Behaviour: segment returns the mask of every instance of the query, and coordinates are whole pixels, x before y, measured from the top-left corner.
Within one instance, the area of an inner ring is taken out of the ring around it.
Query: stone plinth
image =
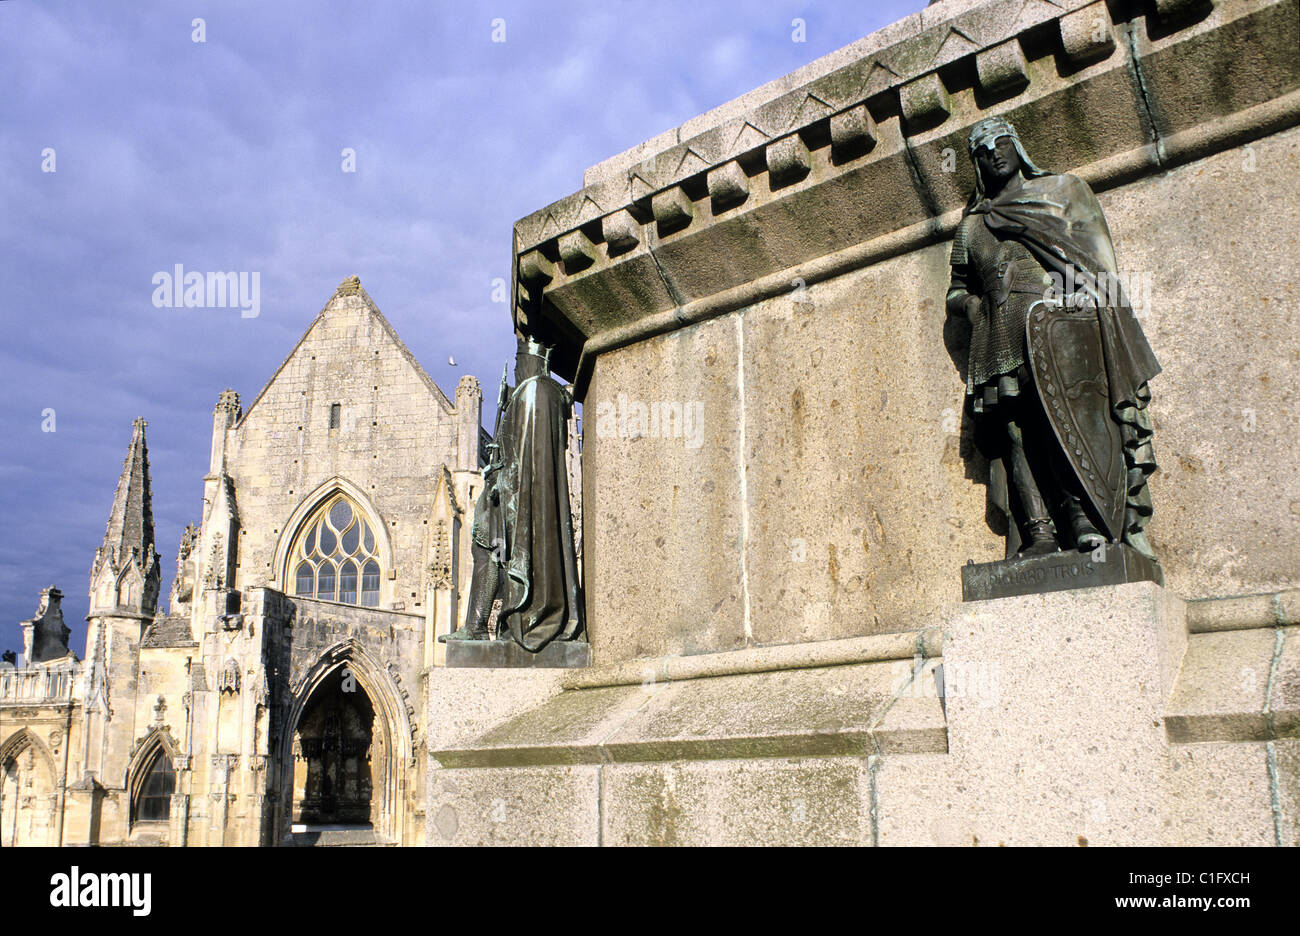
[[[429,844],[858,844],[871,842],[871,756],[874,752],[940,754],[946,749],[944,718],[930,668],[913,659],[938,643],[920,632],[890,640],[824,642],[793,656],[786,647],[676,660],[647,661],[643,673],[618,666],[559,676],[562,685],[582,686],[558,692],[554,682],[512,686],[510,704],[501,703],[498,681],[505,676],[544,678],[543,672],[509,674],[482,670],[442,671],[431,686],[430,724],[444,726],[430,742]],[[929,688],[907,693],[901,690],[915,681],[929,681]]]
[[[1060,552],[1043,556],[1021,557],[990,563],[969,563],[961,569],[963,601],[974,601],[1083,588],[1107,586],[1143,581],[1164,585],[1163,572],[1159,565],[1126,545],[1104,546],[1090,552]]]
[[[1271,844],[1274,832],[1264,745],[1176,745],[1166,720],[1187,645],[1183,602],[1151,582],[967,603],[946,608],[943,667],[950,750],[946,757],[884,757],[877,775],[880,844],[1049,845]],[[1182,696],[1199,690],[1180,686]]]
[[[950,739],[945,775],[952,778],[951,799],[960,803],[959,787],[976,794],[947,816],[966,823],[972,838],[984,843],[1077,845],[1080,837],[1094,844],[1156,844],[1161,842],[1169,768],[1163,716],[1186,644],[1182,602],[1152,583],[1142,583],[968,603],[945,609],[944,678]],[[885,812],[892,813],[894,783],[883,782]]]
[[[462,640],[448,640],[446,646],[446,667],[451,668],[580,668],[590,665],[590,645],[584,641],[552,641],[539,652],[533,653],[521,647],[511,639],[474,641]]]
[[[954,604],[943,609],[943,644],[937,630],[717,654],[645,661],[641,672],[628,663],[569,674],[480,670],[440,671],[431,685],[429,832],[430,844],[628,844],[1087,845],[1293,844],[1299,827],[1297,701],[1290,692],[1300,671],[1300,629],[1291,625],[1187,636],[1184,602],[1152,582]]]

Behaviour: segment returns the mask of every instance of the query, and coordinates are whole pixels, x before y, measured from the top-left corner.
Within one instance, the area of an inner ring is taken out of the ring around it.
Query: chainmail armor
[[[1013,239],[1001,240],[988,230],[980,215],[968,215],[962,222],[954,239],[952,262],[955,278],[964,282],[970,291],[982,299],[980,312],[974,317],[968,367],[968,392],[974,394],[985,384],[996,383],[1000,375],[1014,374],[1025,361],[1025,336],[1029,306],[1053,286],[1052,280],[1023,244]]]

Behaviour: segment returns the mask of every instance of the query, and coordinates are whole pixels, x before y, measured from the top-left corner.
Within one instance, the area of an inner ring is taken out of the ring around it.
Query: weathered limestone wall
[[[1300,13],[1294,0],[1026,5],[991,0],[937,5],[588,172],[586,188],[518,222],[520,276],[530,293],[518,320],[559,340],[556,360],[584,393],[584,488],[588,616],[595,663],[902,630],[936,604],[957,600],[960,564],[1001,557],[1002,542],[985,520],[985,466],[973,451],[964,402],[965,327],[944,320],[950,238],[974,183],[965,140],[972,124],[995,114],[1015,121],[1030,156],[1045,169],[1078,173],[1098,190],[1143,327],[1165,369],[1153,384],[1157,458],[1151,536],[1172,590],[1189,598],[1265,591],[1300,583],[1300,473],[1294,454],[1300,303],[1295,287],[1300,168]]]
[[[1295,227],[1300,220],[1300,17],[1295,0],[1019,3],[948,0],[587,171],[586,188],[519,221],[520,324],[560,342],[555,363],[584,396],[585,572],[594,666],[547,685],[516,684],[516,698],[494,707],[492,677],[448,672],[431,699],[431,723],[470,700],[460,725],[431,743],[428,841],[440,844],[1295,844],[1300,822],[1297,686],[1300,556],[1294,448],[1298,359]],[[1158,472],[1150,539],[1163,559],[1169,587],[1146,583],[960,603],[960,563],[1000,558],[1004,546],[985,521],[985,467],[972,454],[961,369],[967,336],[944,316],[950,240],[974,181],[964,147],[972,123],[1005,114],[1039,166],[1079,174],[1099,191],[1142,324],[1166,370],[1153,384]],[[1183,599],[1266,591],[1275,594],[1191,602]]]
[[[87,731],[83,769],[93,773],[104,790],[99,827],[101,833],[114,838],[124,837],[129,825],[129,800],[125,792],[127,774],[137,740],[143,737],[152,721],[152,715],[140,694],[140,644],[145,623],[137,618],[121,616],[90,617],[87,635],[87,660],[94,660],[96,647],[103,641],[104,655],[101,674],[89,665],[86,677],[88,682],[86,723]]]
[[[81,720],[71,701],[79,672],[76,664],[25,668],[21,671],[6,663],[0,666],[0,847],[58,845],[69,821],[63,792],[72,748],[81,743]]]
[[[960,600],[959,565],[1001,558],[1003,544],[985,520],[985,465],[972,450],[961,371],[967,335],[944,315],[949,246],[943,242],[603,355],[597,361],[586,400],[585,481],[589,621],[597,661],[904,630],[936,603]],[[1293,129],[1103,194],[1121,269],[1151,274],[1150,310],[1140,320],[1165,370],[1153,384],[1158,472],[1151,482],[1156,511],[1149,533],[1174,592],[1192,597],[1265,591],[1300,582],[1300,470],[1293,453],[1300,426],[1300,311],[1293,232],[1300,228],[1300,130]],[[622,438],[600,429],[599,407],[618,410],[619,393],[631,400],[702,402],[698,449],[681,438]]]
[[[458,725],[436,738],[431,763],[429,843],[465,845],[1197,845],[1291,846],[1300,842],[1300,636],[1300,590],[1273,596],[1274,614],[1262,618],[1217,600],[1198,610],[1153,582],[945,605],[922,631],[599,666],[562,676],[563,692],[517,679],[508,695],[492,682],[503,674],[443,671],[456,685],[431,712],[457,712]]]

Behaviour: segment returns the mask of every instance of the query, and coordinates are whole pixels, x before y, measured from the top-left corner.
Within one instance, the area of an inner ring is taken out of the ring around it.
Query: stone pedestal
[[[947,748],[942,710],[934,686],[905,694],[902,688],[934,675],[912,657],[939,644],[913,634],[820,643],[802,648],[771,647],[701,658],[670,657],[559,675],[559,683],[542,682],[546,674],[444,669],[430,685],[430,724],[441,726],[430,740],[429,843],[438,845],[531,844],[859,844],[872,842],[871,769],[875,753],[941,754]]]
[[[975,601],[1073,589],[1116,585],[1140,581],[1150,581],[1160,585],[1164,584],[1163,572],[1159,564],[1126,545],[1107,545],[1089,552],[1072,551],[979,564],[969,563],[961,569],[963,601]]]
[[[1152,583],[1142,583],[965,603],[944,609],[945,646],[942,665],[950,752],[940,762],[885,759],[880,771],[881,836],[883,844],[1159,845],[1169,807],[1165,796],[1170,765],[1163,716],[1187,641],[1182,602]]]
[[[1184,602],[1151,581],[953,604],[939,610],[940,629],[692,657],[671,656],[566,673],[443,670],[431,692],[430,724],[442,726],[430,740],[429,841],[433,844],[632,844],[1087,845],[1288,844],[1300,827],[1295,765],[1300,743],[1288,739],[1298,705],[1287,693],[1300,669],[1299,627],[1188,636]]]
[[[480,641],[450,640],[446,643],[446,668],[580,668],[590,665],[590,645],[584,641],[553,641],[536,654],[526,650],[512,640],[484,640]]]
[[[943,609],[945,637],[942,666],[949,744],[946,756],[882,757],[876,775],[878,844],[884,845],[1272,845],[1282,836],[1272,807],[1267,743],[1179,744],[1170,727],[1182,697],[1225,696],[1227,688],[1190,669],[1184,602],[1153,583],[1132,584],[967,603]]]

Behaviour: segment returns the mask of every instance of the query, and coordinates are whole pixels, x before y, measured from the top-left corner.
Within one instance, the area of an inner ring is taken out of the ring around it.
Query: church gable
[[[458,467],[461,436],[468,425],[478,433],[480,409],[452,403],[431,380],[354,277],[341,285],[262,392],[214,450],[221,450],[222,469],[229,477],[239,504],[240,526],[231,575],[236,587],[262,584],[292,592],[297,584],[284,581],[285,567],[276,564],[277,551],[297,533],[289,528],[293,517],[319,506],[305,501],[332,478],[346,481],[375,508],[371,522],[382,527],[392,539],[395,556],[384,568],[383,606],[395,610],[419,608],[424,522],[443,465]]]
[[[344,281],[239,421],[239,432],[260,428],[259,423],[305,422],[304,429],[323,418],[328,428],[355,428],[367,409],[382,411],[389,402],[399,404],[398,409],[409,409],[412,400],[427,397],[431,405],[451,417],[455,408],[421,366],[354,276]],[[340,404],[336,425],[331,425],[330,405]],[[343,397],[351,404],[345,411]]]

